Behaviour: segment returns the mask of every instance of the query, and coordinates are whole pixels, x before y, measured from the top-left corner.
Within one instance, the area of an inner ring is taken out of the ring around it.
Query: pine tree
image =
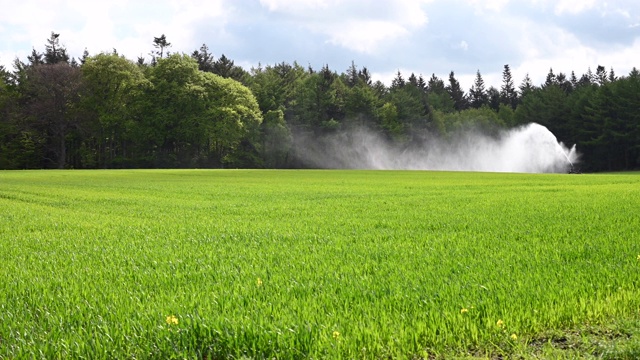
[[[613,67],[610,68],[609,76],[609,80],[610,82],[614,82],[618,79],[617,78],[613,69]]]
[[[421,73],[418,78],[418,88],[419,88],[424,91],[427,89],[427,85]]]
[[[579,81],[578,82],[578,86],[580,87],[590,85],[594,83],[594,76],[590,68],[591,67],[589,67],[586,73],[581,76]]]
[[[506,105],[511,106],[512,110],[516,108],[518,101],[518,96],[517,92],[515,88],[510,69],[508,64],[505,64],[503,72],[503,83],[500,92],[500,102]]]
[[[526,96],[528,94],[532,91],[534,90],[534,86],[530,77],[528,73],[527,73],[520,86],[519,87],[520,92],[522,97]]]
[[[484,81],[479,70],[477,69],[476,78],[472,86],[469,91],[470,103],[473,108],[479,108],[484,105],[488,105],[488,96],[485,87]]]
[[[154,65],[156,64],[158,59],[162,59],[165,54],[165,50],[172,46],[167,40],[167,39],[164,33],[159,37],[154,37],[153,45],[157,50],[151,53],[152,59],[151,63]],[[167,57],[169,54],[167,50]]]
[[[46,64],[55,64],[61,62],[69,62],[69,57],[65,48],[59,44],[59,38],[60,34],[52,32],[50,37],[47,41],[45,48],[44,59]]]
[[[434,74],[432,74],[432,76],[429,80],[427,84],[427,91],[433,93],[444,93],[446,90],[445,85],[443,80],[438,77]]]
[[[501,102],[501,95],[499,90],[493,86],[490,86],[488,90],[487,89],[488,104],[491,109],[497,112],[499,110]]]
[[[89,53],[86,47],[83,52],[82,57],[80,59],[81,64],[85,64],[86,61],[89,57]]]
[[[214,56],[209,52],[209,48],[206,44],[202,44],[199,50],[195,50],[192,54],[191,57],[195,59],[198,63],[199,70],[206,72],[214,72]]]
[[[596,75],[595,75],[597,83],[602,86],[608,82],[608,79],[605,67],[600,65],[599,64],[596,71]]]
[[[449,94],[454,103],[455,110],[460,111],[466,109],[468,105],[465,96],[464,91],[463,91],[459,82],[455,77],[454,71],[451,71],[449,75],[449,84],[446,86],[446,90]]]
[[[349,87],[353,87],[357,84],[359,79],[358,72],[357,68],[353,60],[352,60],[351,64],[347,70],[346,77],[347,75],[347,82],[346,82]]]
[[[557,85],[557,79],[554,73],[552,68],[550,68],[549,73],[548,73],[544,83],[543,87],[548,87],[552,85]]]
[[[240,67],[235,65],[233,60],[229,59],[223,53],[218,60],[213,63],[213,68],[212,72],[216,74],[226,78],[230,78],[239,81],[241,81],[246,72]]]
[[[568,94],[572,92],[573,90],[573,86],[570,80],[568,80],[565,74],[561,72],[556,75],[556,81],[557,83],[564,92]]]
[[[409,84],[411,84],[413,86],[418,87],[418,79],[413,72],[412,72],[409,78],[408,79]]]
[[[43,54],[39,53],[33,47],[31,55],[27,56],[27,60],[29,61],[29,65],[33,66],[38,65],[40,65],[44,63],[43,58]]]
[[[366,85],[371,86],[372,84],[371,76],[367,68],[365,67],[363,67],[363,69],[358,71],[358,75],[359,79],[365,83]]]
[[[391,85],[391,89],[397,89],[401,88],[405,86],[405,81],[399,69],[398,71],[395,78],[392,81]]]
[[[574,71],[572,71],[570,77],[570,81],[574,90],[575,89],[578,87],[578,80],[576,76]]]

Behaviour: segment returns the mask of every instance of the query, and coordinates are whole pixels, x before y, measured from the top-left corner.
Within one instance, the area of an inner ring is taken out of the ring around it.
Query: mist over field
[[[568,172],[578,160],[579,156],[574,146],[569,148],[563,144],[545,127],[536,123],[532,123],[502,132],[493,137],[476,130],[461,131],[447,139],[433,138],[416,145],[401,147],[393,144],[372,131],[365,129],[350,130],[318,139],[306,138],[296,144],[296,152],[303,162],[317,168],[352,169],[411,170],[477,171],[488,172],[547,173]]]

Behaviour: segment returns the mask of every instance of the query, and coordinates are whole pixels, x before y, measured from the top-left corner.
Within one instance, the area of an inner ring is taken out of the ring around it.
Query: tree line
[[[582,169],[588,171],[620,171],[640,168],[640,74],[635,67],[628,75],[619,76],[602,65],[581,75],[549,72],[543,85],[534,85],[528,75],[516,86],[508,64],[504,66],[501,88],[486,86],[479,70],[470,89],[465,92],[452,71],[446,79],[398,72],[389,86],[373,80],[368,69],[353,64],[339,74],[326,65],[319,69],[284,62],[245,70],[223,55],[216,59],[205,44],[190,55],[169,52],[171,45],[165,35],[154,38],[150,62],[141,57],[133,61],[114,51],[92,55],[85,51],[80,59],[70,58],[57,33],[52,33],[42,53],[35,50],[25,60],[15,59],[13,71],[0,66],[0,169],[58,168],[186,168],[190,167],[301,168],[308,166],[296,151],[301,139],[321,138],[340,132],[363,127],[376,132],[393,144],[407,147],[437,138],[447,138],[470,128],[496,135],[503,129],[534,122],[544,125],[566,144],[576,144],[583,157]]]

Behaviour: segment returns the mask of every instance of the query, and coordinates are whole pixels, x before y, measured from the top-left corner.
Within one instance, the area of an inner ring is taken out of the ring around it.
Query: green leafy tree
[[[92,112],[97,120],[94,135],[95,146],[90,153],[85,154],[87,161],[92,160],[97,167],[117,167],[124,166],[134,158],[137,150],[135,133],[138,126],[136,120],[140,115],[137,110],[139,100],[143,98],[145,89],[149,88],[149,84],[141,70],[137,65],[121,56],[113,54],[102,53],[85,59],[84,63],[81,68],[86,89],[86,95],[83,100],[83,105],[87,112]]]
[[[255,157],[258,151],[257,146],[260,141],[260,127],[263,117],[256,99],[250,89],[235,80],[221,77],[211,73],[200,73],[202,78],[206,96],[206,116],[204,126],[208,150],[213,152],[215,164],[226,166],[240,165],[244,167],[249,166],[246,160],[257,161]]]
[[[150,68],[148,77],[152,85],[148,94],[145,129],[147,133],[142,137],[151,140],[149,148],[157,166],[172,167],[196,166],[219,167],[229,166],[257,156],[262,118],[256,99],[248,88],[235,80],[223,78],[215,74],[199,71],[197,61],[186,55],[173,54],[166,58],[159,60],[156,67]]]
[[[197,145],[202,141],[203,131],[199,129],[206,106],[204,101],[205,93],[197,62],[191,58],[177,54],[158,60],[156,66],[148,69],[147,77],[152,85],[146,93],[144,116],[141,120],[141,138],[148,142],[145,147],[149,150],[148,157],[154,160],[154,166],[167,167],[176,167],[193,165],[188,162],[194,158],[198,150]]]
[[[405,141],[407,137],[403,124],[399,121],[398,116],[398,112],[397,108],[394,103],[389,102],[385,102],[379,110],[379,116],[381,124],[381,127],[387,135],[390,138],[400,143]]]

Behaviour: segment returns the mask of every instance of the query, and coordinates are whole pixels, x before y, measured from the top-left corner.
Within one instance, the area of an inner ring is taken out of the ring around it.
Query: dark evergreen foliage
[[[476,77],[474,83],[469,91],[469,100],[471,107],[475,108],[479,108],[483,106],[488,105],[489,98],[487,93],[485,87],[484,81],[479,70],[477,70]]]
[[[503,71],[503,82],[500,91],[500,103],[507,105],[514,109],[517,107],[518,101],[518,94],[515,88],[510,69],[509,64],[505,64]]]

